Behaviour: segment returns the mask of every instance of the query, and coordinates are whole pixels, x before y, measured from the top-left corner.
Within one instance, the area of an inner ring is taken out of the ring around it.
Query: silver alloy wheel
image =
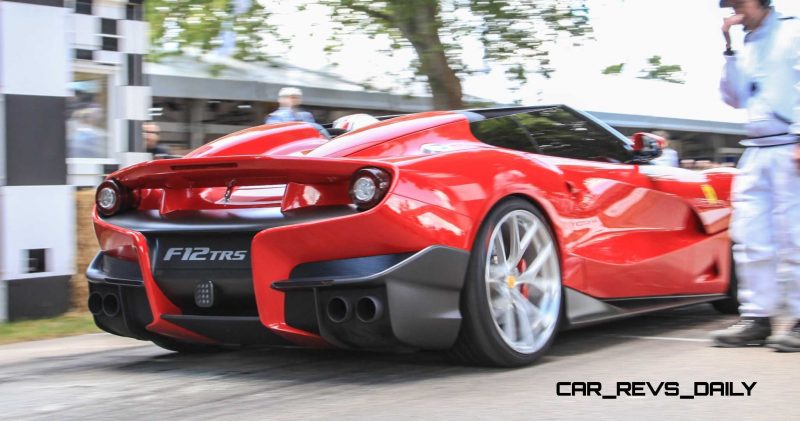
[[[485,277],[487,297],[494,324],[505,343],[517,352],[529,354],[539,351],[548,341],[553,334],[559,317],[561,297],[561,277],[556,246],[544,221],[527,210],[515,210],[505,215],[494,228],[490,238],[485,266]]]

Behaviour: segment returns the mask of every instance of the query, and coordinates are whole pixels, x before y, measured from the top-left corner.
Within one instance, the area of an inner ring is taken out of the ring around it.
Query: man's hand
[[[739,25],[743,24],[744,19],[744,15],[740,14],[737,14],[724,18],[722,28],[723,35],[725,39],[726,43],[726,47],[728,50],[731,46],[731,40],[729,32],[731,27],[735,25]]]

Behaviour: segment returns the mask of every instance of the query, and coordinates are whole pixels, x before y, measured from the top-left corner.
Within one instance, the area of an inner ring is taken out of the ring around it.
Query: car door
[[[646,297],[687,293],[687,288],[697,270],[686,265],[693,258],[692,239],[698,239],[692,209],[682,197],[657,189],[651,178],[636,165],[627,163],[633,158],[632,151],[618,135],[584,115],[567,108],[556,107],[515,116],[517,120],[529,133],[543,159],[559,167],[572,198],[572,205],[565,217],[565,248],[570,255],[582,262],[581,280],[588,294],[600,298]]]

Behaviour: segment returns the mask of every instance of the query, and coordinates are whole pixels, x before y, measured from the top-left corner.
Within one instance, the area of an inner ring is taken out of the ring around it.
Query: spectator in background
[[[146,146],[146,152],[153,154],[154,158],[165,155],[169,155],[170,151],[164,146],[159,144],[160,140],[160,127],[155,123],[146,123],[142,125],[143,131],[143,135]]]
[[[105,144],[106,133],[100,126],[99,122],[102,117],[102,112],[99,108],[93,107],[81,108],[73,112],[70,118],[67,122],[68,136],[68,157],[73,158],[101,158],[106,157]]]
[[[665,146],[662,152],[661,156],[651,161],[652,164],[659,165],[675,167],[680,167],[680,162],[679,157],[677,151],[671,147],[672,141],[670,140],[670,136],[668,132],[664,131],[657,131],[652,133],[665,139]]]
[[[298,121],[312,123],[316,123],[313,115],[309,112],[300,110],[299,107],[302,103],[302,92],[299,88],[289,87],[284,87],[279,91],[278,98],[279,108],[275,111],[269,114],[264,123],[270,123],[289,122]]]

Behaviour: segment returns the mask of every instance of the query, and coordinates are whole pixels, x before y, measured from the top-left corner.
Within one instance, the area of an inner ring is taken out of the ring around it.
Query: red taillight
[[[391,184],[391,175],[383,169],[369,167],[360,169],[353,176],[350,187],[350,197],[359,210],[367,210],[377,205],[385,196]]]
[[[122,185],[114,179],[103,181],[98,188],[95,196],[97,209],[100,214],[104,216],[111,216],[126,210],[133,208],[137,205],[137,195],[131,190]]]

